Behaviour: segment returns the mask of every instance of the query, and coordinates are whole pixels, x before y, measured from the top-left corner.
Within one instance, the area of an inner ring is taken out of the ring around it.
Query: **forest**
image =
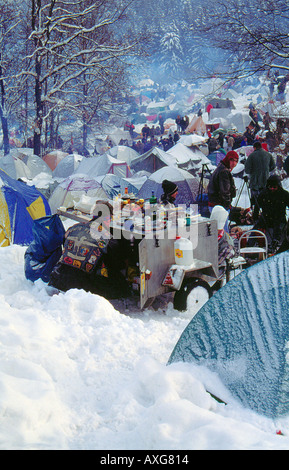
[[[0,0],[0,115],[3,137],[2,151],[9,154],[9,133],[12,126],[17,128],[27,146],[33,146],[35,154],[40,156],[49,149],[57,148],[61,125],[66,122],[81,121],[84,148],[90,128],[99,126],[112,115],[125,115],[130,98],[131,87],[141,78],[148,76],[162,85],[183,80],[193,83],[212,76],[221,78],[225,81],[272,72],[275,68],[286,73],[289,68],[288,58],[289,42],[287,31],[289,6],[287,0],[254,0],[249,3],[243,0],[232,0],[225,2],[194,0],[160,0],[156,3],[151,0],[78,0]]]

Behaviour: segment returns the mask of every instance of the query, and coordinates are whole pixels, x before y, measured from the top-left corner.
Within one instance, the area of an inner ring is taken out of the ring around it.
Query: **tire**
[[[212,290],[208,283],[202,279],[190,278],[184,280],[180,290],[175,293],[174,300],[174,309],[181,311],[185,311],[191,307],[194,309],[198,308],[198,311],[212,295]]]

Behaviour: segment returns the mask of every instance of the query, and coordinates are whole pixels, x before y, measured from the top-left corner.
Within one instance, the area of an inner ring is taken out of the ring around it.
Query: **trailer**
[[[217,222],[198,215],[190,219],[188,231],[192,240],[193,248],[192,262],[188,265],[185,260],[176,262],[175,245],[177,231],[167,226],[155,227],[148,231],[144,231],[144,226],[127,217],[123,217],[111,221],[111,232],[115,238],[126,238],[138,255],[134,276],[130,281],[134,294],[138,299],[140,309],[148,308],[157,297],[167,293],[173,293],[174,307],[179,310],[186,310],[190,301],[198,302],[197,292],[207,299],[212,295],[214,285],[222,280],[224,273],[219,271],[218,260],[218,239]],[[76,211],[71,211],[61,208],[56,212],[61,216],[70,218],[78,222],[88,222],[92,218]]]

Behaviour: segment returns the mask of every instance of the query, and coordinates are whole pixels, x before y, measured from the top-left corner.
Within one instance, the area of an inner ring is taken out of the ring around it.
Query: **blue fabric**
[[[271,418],[281,417],[289,414],[289,363],[288,359],[289,343],[289,252],[284,252],[259,263],[243,271],[221,289],[202,307],[183,332],[172,353],[169,362],[190,362],[207,368],[217,374],[234,398],[244,406]],[[218,396],[219,390],[214,390],[210,383],[210,392]]]
[[[33,282],[41,278],[44,282],[48,282],[53,268],[58,261],[62,253],[62,245],[64,241],[65,230],[61,221],[58,215],[54,213],[54,215],[38,219],[34,221],[33,230],[34,239],[27,249],[24,256],[25,262],[25,277]]]

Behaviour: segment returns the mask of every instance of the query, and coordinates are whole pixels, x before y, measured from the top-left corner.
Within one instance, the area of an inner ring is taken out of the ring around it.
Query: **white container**
[[[189,239],[180,237],[177,237],[174,243],[175,255],[175,263],[178,265],[187,266],[192,264],[193,260],[193,247],[192,243]]]

